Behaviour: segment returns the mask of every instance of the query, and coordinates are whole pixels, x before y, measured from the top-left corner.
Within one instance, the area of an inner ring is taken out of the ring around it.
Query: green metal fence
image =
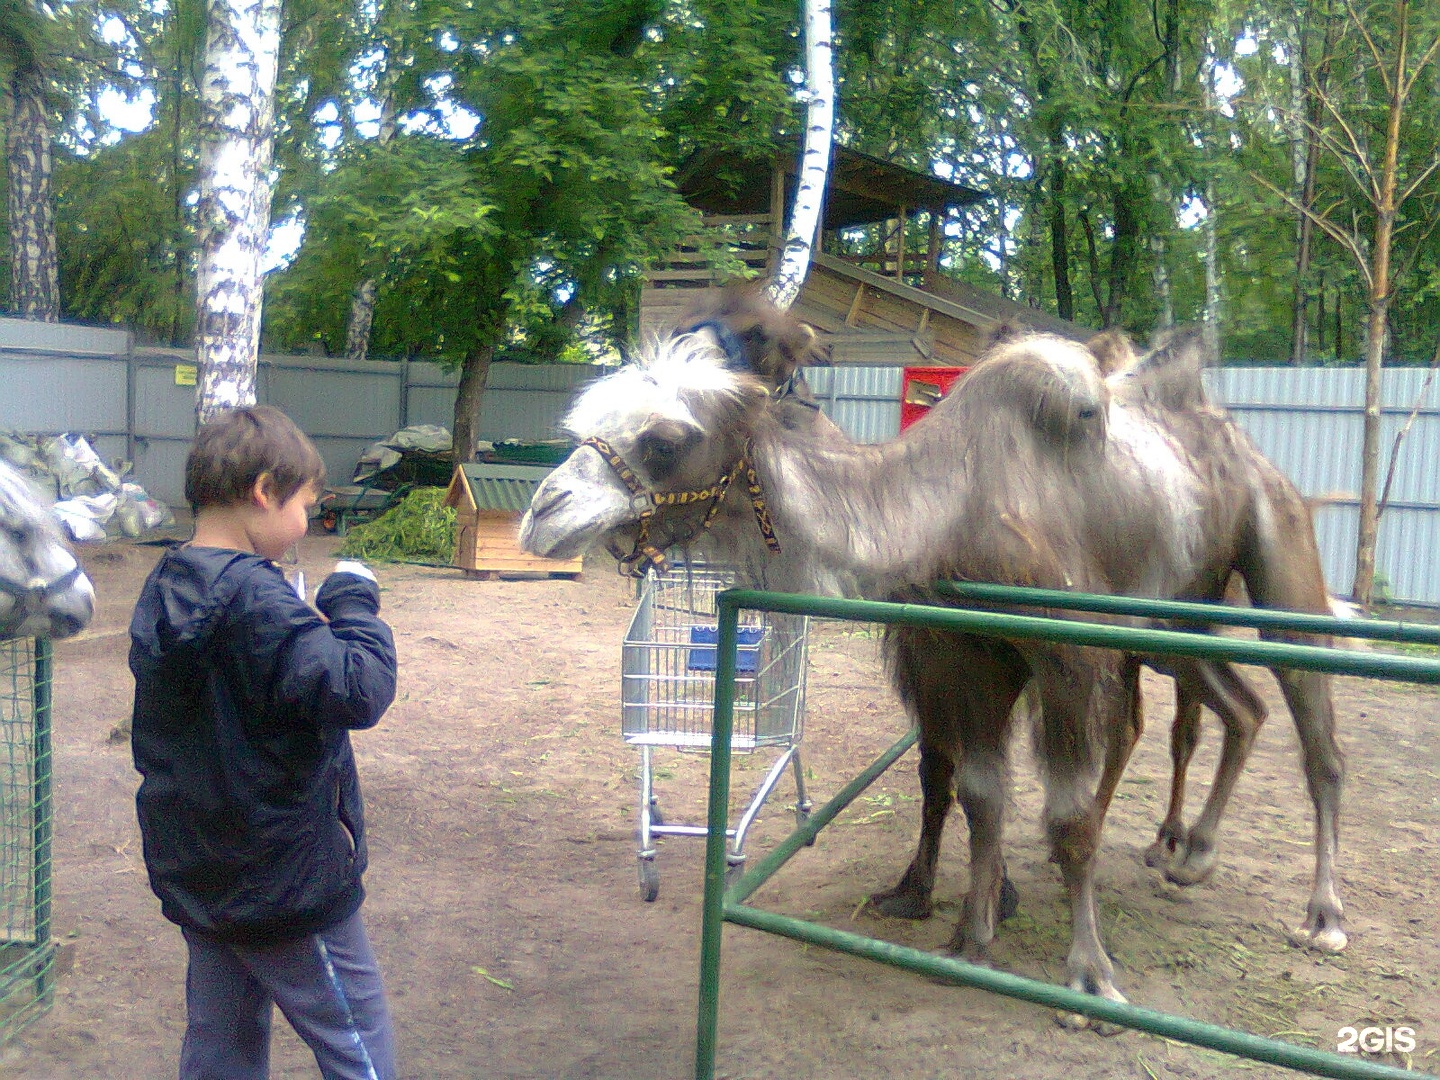
[[[44,1012],[52,1003],[55,948],[50,935],[51,778],[50,713],[52,654],[48,640],[17,639],[0,642],[0,1045]]]
[[[789,595],[751,590],[728,590],[717,597],[719,635],[713,725],[695,1067],[696,1080],[711,1080],[714,1074],[719,1000],[720,945],[725,921],[875,960],[930,976],[1246,1058],[1341,1080],[1413,1079],[1424,1075],[1376,1062],[1330,1053],[1126,1004],[758,909],[743,902],[914,744],[916,732],[909,732],[730,888],[725,888],[725,828],[728,814],[730,759],[738,616],[741,609],[800,614],[851,621],[897,623],[967,631],[994,637],[1029,639],[1117,649],[1151,655],[1175,655],[1305,669],[1415,683],[1440,684],[1440,659],[1348,651],[1309,645],[1221,638],[1211,635],[981,610]],[[1440,627],[1326,617],[963,583],[946,586],[957,599],[1016,607],[1063,609],[1143,618],[1165,618],[1217,625],[1250,625],[1287,633],[1311,633],[1440,645]]]

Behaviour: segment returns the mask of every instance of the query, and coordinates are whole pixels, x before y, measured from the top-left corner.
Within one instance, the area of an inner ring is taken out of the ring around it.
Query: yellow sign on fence
[[[195,386],[197,381],[197,364],[175,364],[174,371],[174,380],[176,386]]]

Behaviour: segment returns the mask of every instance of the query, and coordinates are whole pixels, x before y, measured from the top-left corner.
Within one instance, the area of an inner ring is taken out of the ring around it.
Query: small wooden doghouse
[[[485,578],[518,574],[536,574],[574,578],[581,573],[583,559],[553,560],[527,554],[519,547],[517,535],[519,522],[539,485],[552,470],[551,466],[507,465],[468,463],[456,466],[443,504],[457,508],[455,563],[469,577]]]

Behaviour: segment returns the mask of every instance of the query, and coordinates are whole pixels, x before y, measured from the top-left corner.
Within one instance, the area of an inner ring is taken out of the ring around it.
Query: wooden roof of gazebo
[[[979,202],[989,196],[967,186],[901,166],[843,146],[833,148],[821,228],[828,230],[882,221],[896,217],[899,208],[908,213],[927,211],[942,215],[949,209]],[[772,160],[751,158],[724,148],[698,151],[678,169],[677,186],[686,201],[706,214],[731,215],[768,213],[772,206],[772,165],[779,166],[786,180],[786,206],[791,202],[799,171],[799,153],[791,151],[777,152]]]

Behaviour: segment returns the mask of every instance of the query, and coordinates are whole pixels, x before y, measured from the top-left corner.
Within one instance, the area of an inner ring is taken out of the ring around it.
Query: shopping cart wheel
[[[658,868],[653,858],[639,858],[638,863],[638,871],[640,892],[643,902],[653,902],[657,899],[659,891],[659,881]]]
[[[797,807],[795,814],[797,827],[802,827],[808,824],[811,816],[811,807],[810,806]],[[814,846],[817,837],[814,834],[805,841],[805,846]]]

